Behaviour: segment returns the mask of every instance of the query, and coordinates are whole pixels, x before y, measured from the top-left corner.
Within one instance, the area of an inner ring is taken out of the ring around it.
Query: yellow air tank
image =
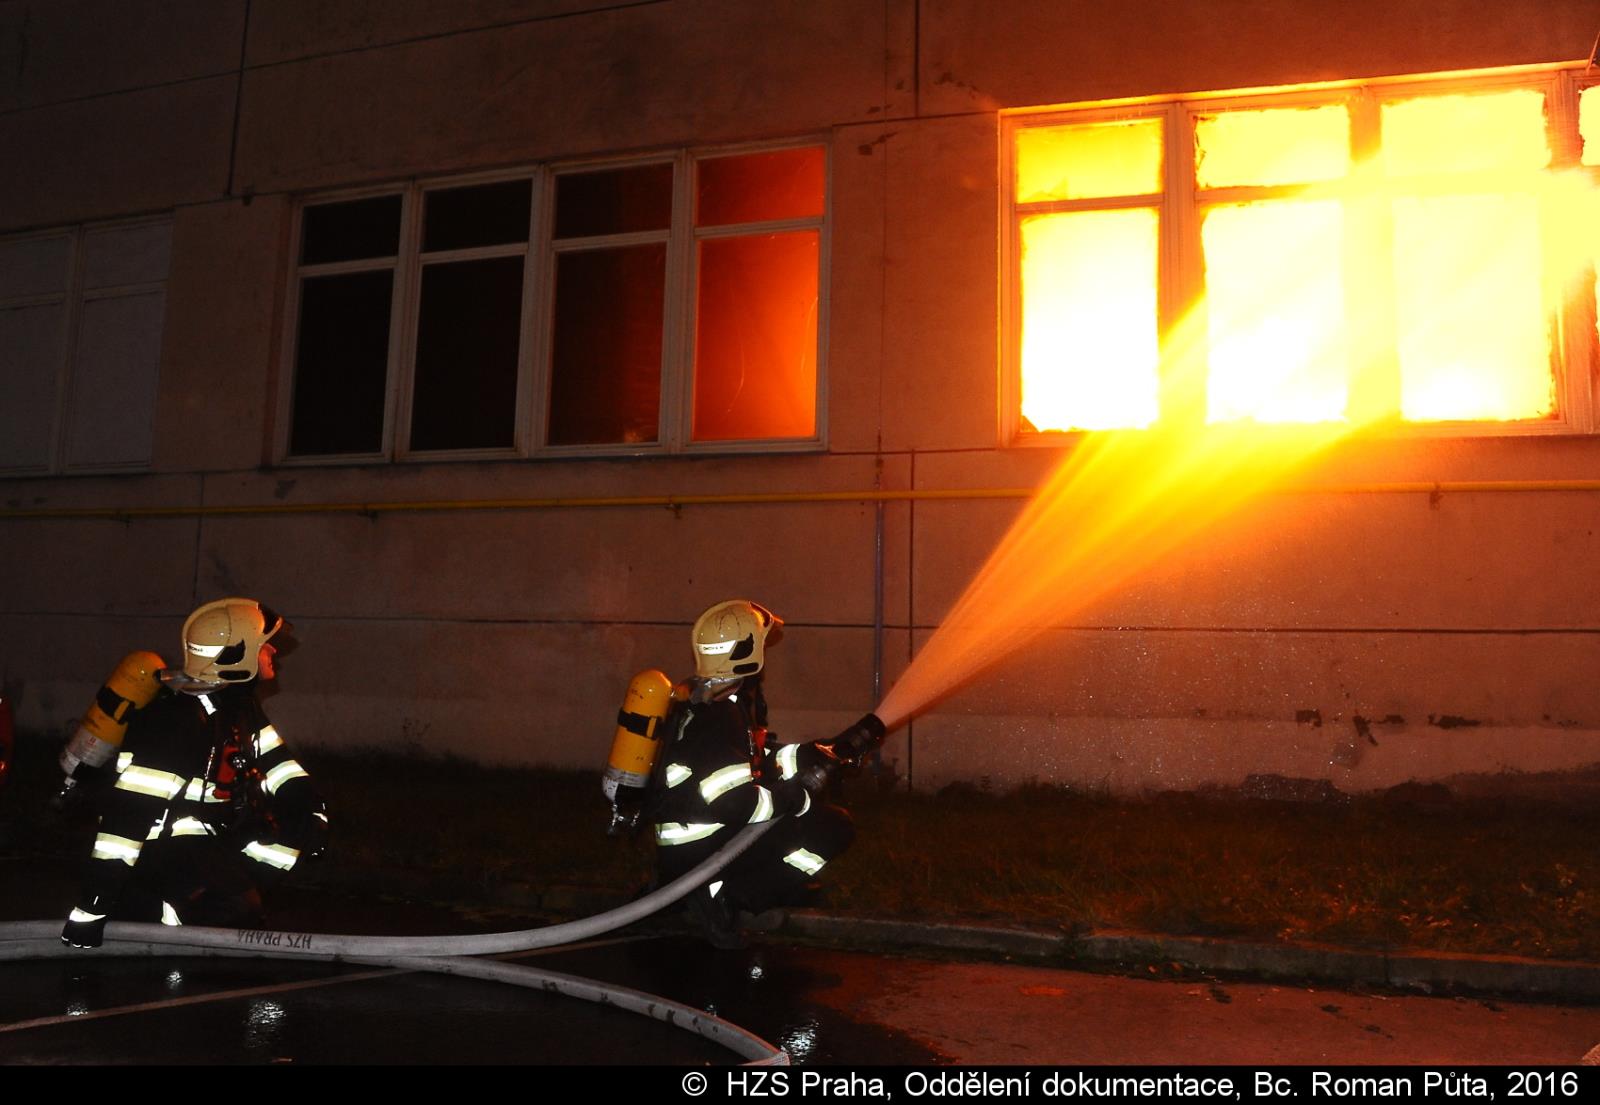
[[[601,788],[609,799],[615,802],[621,787],[643,788],[647,786],[660,746],[659,725],[671,709],[674,685],[662,671],[649,668],[633,676],[617,718],[618,722]]]
[[[151,702],[160,690],[159,672],[165,665],[161,657],[152,652],[138,651],[125,656],[98,692],[60,756],[60,764],[70,786],[78,778],[80,765],[90,769],[104,768],[111,762],[121,744],[133,714]]]

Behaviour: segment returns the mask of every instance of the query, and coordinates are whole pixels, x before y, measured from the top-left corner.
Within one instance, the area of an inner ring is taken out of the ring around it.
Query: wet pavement
[[[0,1011],[0,1063],[222,1064],[351,1063],[382,1065],[508,1063],[726,1063],[735,1059],[728,1051],[687,1032],[638,1016],[584,1002],[492,983],[407,972],[359,970],[284,962],[142,959],[14,964],[3,968],[7,983]]]
[[[1600,1038],[1600,1006],[1439,997],[1156,974],[1132,977],[1006,963],[945,961],[759,941],[744,950],[717,951],[680,932],[652,930],[512,957],[512,961],[628,986],[713,1013],[788,1051],[796,1064],[1073,1064],[1574,1063]],[[0,1064],[327,1064],[727,1064],[735,1054],[692,1033],[617,1009],[496,983],[314,962],[157,958],[116,959],[85,955],[63,960],[0,963]],[[426,934],[530,928],[532,919],[301,890],[277,896],[275,924],[288,930]],[[0,860],[0,920],[56,916],[71,897],[71,873],[32,861]]]
[[[87,956],[0,964],[0,1064],[117,1063],[187,1064],[355,1063],[380,1065],[506,1063],[563,1064],[721,1064],[739,1061],[728,1049],[685,1030],[618,1009],[493,982],[307,961]],[[934,1063],[938,1053],[893,1030],[858,1018],[819,997],[838,988],[837,973],[816,967],[817,952],[774,944],[720,952],[682,933],[650,932],[507,957],[507,961],[621,985],[703,1009],[789,1051],[795,1063]],[[537,928],[543,920],[406,902],[331,894],[290,886],[273,897],[273,924],[281,930],[423,935]],[[33,920],[58,914],[73,897],[73,871],[52,863],[0,860],[0,920]]]
[[[422,1064],[523,1063],[552,1064],[722,1064],[738,1061],[730,1051],[687,1031],[613,1008],[499,984],[433,975],[298,962],[151,958],[85,958],[0,964],[0,1063],[235,1064],[305,1063]],[[757,947],[738,952],[714,952],[687,936],[622,939],[514,958],[510,961],[647,990],[710,1012],[788,1050],[795,1063],[934,1063],[940,1055],[899,1032],[857,1019],[817,998],[839,980],[809,963],[814,954],[793,948]]]

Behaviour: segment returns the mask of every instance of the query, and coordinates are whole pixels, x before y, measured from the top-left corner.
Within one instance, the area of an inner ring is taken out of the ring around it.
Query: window
[[[1590,379],[1596,360],[1594,256],[1600,157],[1600,90],[1582,87],[1578,71],[1543,69],[1459,80],[1419,80],[1013,116],[1005,121],[1010,216],[1007,249],[1007,436],[1207,421],[1308,422],[1398,420],[1419,431],[1470,433],[1582,432],[1596,428]]]
[[[112,470],[149,465],[171,239],[170,219],[77,227],[0,240],[0,472],[9,474]]]
[[[290,459],[514,456],[784,449],[819,445],[821,290],[825,252],[826,154],[821,146],[798,146],[569,165],[312,200],[301,207],[280,455]]]

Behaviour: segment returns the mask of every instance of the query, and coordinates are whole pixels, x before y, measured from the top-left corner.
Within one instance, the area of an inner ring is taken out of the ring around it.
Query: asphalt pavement
[[[1595,966],[1493,957],[1432,956],[1121,933],[1086,934],[1032,927],[885,921],[798,910],[740,951],[712,950],[671,919],[659,919],[584,946],[539,953],[536,965],[624,985],[715,1013],[787,1050],[797,1063],[1141,1063],[1576,1063],[1600,1037]],[[718,1063],[735,1061],[728,1052],[677,1029],[581,1002],[484,983],[328,964],[160,959],[120,960],[84,955],[56,961],[0,964],[0,1063],[59,1063]],[[531,927],[540,911],[478,911],[332,887],[302,886],[280,894],[275,925],[294,931],[431,934]],[[0,858],[0,916],[7,920],[53,917],[72,899],[75,865]],[[541,910],[584,916],[614,903],[615,895],[556,887],[539,893]]]

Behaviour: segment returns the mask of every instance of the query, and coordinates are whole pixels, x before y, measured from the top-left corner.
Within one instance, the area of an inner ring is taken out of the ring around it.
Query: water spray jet
[[[1584,172],[1550,171],[1531,155],[1496,175],[1480,172],[1473,190],[1487,194],[1478,224],[1450,218],[1457,202],[1445,184],[1387,176],[1383,164],[1357,163],[1343,197],[1332,202],[1286,190],[1267,203],[1219,204],[1205,211],[1201,227],[1212,298],[1199,300],[1160,338],[1160,416],[1150,421],[1137,403],[1118,408],[1089,395],[1089,410],[1121,410],[1128,429],[1098,429],[1062,439],[1071,450],[1035,494],[873,712],[893,731],[1046,632],[1071,626],[1160,562],[1181,553],[1353,437],[1407,421],[1526,420],[1559,416],[1549,388],[1546,328],[1524,325],[1531,316],[1556,316],[1577,289],[1592,289],[1600,198],[1594,181]],[[1049,235],[1022,234],[1024,398],[1059,377],[1102,378],[1110,396],[1128,390],[1116,381],[1139,367],[1108,361],[1105,342],[1074,343],[1074,333],[1036,308],[1066,300],[1083,263],[1069,264]],[[1407,231],[1385,247],[1351,226],[1375,206]],[[1345,288],[1372,277],[1396,294],[1393,308],[1377,311]],[[1528,230],[1541,211],[1547,224],[1572,228],[1570,237],[1542,240]],[[1538,388],[1507,367],[1500,380],[1485,377],[1495,365],[1528,366],[1541,374]],[[1083,428],[1068,415],[1039,416],[1038,424]],[[1026,228],[1072,215],[1024,217]]]

